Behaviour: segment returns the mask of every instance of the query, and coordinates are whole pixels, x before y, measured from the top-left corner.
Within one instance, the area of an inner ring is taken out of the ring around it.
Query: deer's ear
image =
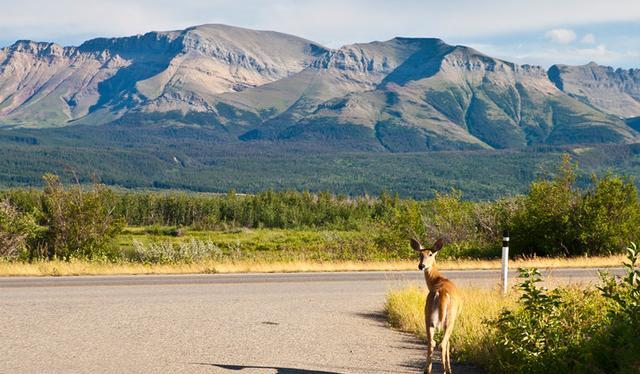
[[[412,238],[411,240],[410,238],[411,246],[415,251],[420,251],[424,250],[424,249],[419,241],[414,238]]]
[[[437,252],[442,248],[444,244],[444,240],[441,238],[435,242],[433,248],[430,250],[433,252]]]

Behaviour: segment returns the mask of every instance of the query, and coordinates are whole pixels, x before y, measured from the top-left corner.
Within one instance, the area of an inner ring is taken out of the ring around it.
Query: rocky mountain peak
[[[137,35],[128,37],[108,38],[97,38],[86,41],[78,47],[79,51],[85,53],[108,51],[114,54],[126,54],[126,55],[147,53],[164,54],[176,53],[180,51],[182,47],[178,40],[180,34],[173,32],[150,32],[143,35]]]
[[[18,40],[12,45],[4,49],[9,53],[20,53],[32,55],[38,57],[61,57],[69,54],[74,51],[72,47],[63,47],[55,43],[43,42],[39,42],[28,40]]]
[[[476,71],[503,72],[508,70],[512,72],[515,68],[515,64],[497,59],[484,54],[472,48],[464,46],[455,46],[443,57],[443,64],[447,65],[450,67],[471,72]]]
[[[441,40],[433,38],[417,38],[397,37],[387,41],[377,41],[369,43],[359,43],[344,46],[338,49],[329,51],[314,63],[314,67],[325,69],[335,69],[366,73],[389,73],[417,53],[422,53],[423,57],[437,54],[440,49],[449,46]]]
[[[591,62],[583,66],[553,65],[548,72],[548,77],[559,89],[584,102],[622,117],[630,117],[637,116],[640,112],[640,69],[615,69],[609,66],[604,66]]]

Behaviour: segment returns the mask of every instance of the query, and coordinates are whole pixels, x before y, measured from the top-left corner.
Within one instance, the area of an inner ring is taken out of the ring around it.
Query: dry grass
[[[261,272],[267,273],[286,272],[325,272],[348,271],[381,271],[404,270],[408,268],[408,263],[402,262],[360,262],[352,261],[330,262],[297,261],[283,262],[266,262],[238,261],[232,262],[204,261],[192,263],[172,264],[146,264],[126,262],[119,263],[80,261],[42,261],[33,263],[11,262],[0,262],[0,275],[9,276],[106,275],[147,274],[175,274],[220,273],[238,273]]]
[[[619,267],[625,259],[625,255],[613,255],[615,256],[599,257],[556,258],[546,258],[542,257],[528,258],[519,258],[514,260],[510,260],[509,267],[516,269],[521,267],[552,268],[570,268]],[[502,262],[498,259],[494,260],[438,260],[438,268],[443,270],[470,269],[499,269]]]
[[[131,262],[104,262],[74,260],[70,261],[37,261],[32,263],[0,261],[0,276],[100,275],[151,274],[228,273],[261,272],[271,273],[282,272],[327,272],[350,271],[388,271],[411,270],[416,269],[417,261],[311,261],[307,260],[281,261],[262,261],[258,260],[242,261],[217,261],[207,260],[191,263],[161,264],[146,264]],[[509,267],[567,268],[574,267],[609,267],[618,266],[623,260],[622,256],[580,258],[566,259],[550,259],[544,258],[512,260]],[[444,260],[439,263],[439,268],[444,270],[465,269],[495,269],[500,268],[500,260]]]
[[[463,309],[457,320],[451,340],[452,353],[458,360],[480,364],[487,363],[490,358],[489,348],[491,344],[486,343],[489,327],[483,321],[496,318],[502,308],[515,305],[516,299],[514,293],[503,297],[497,290],[477,289],[460,289],[463,306]],[[385,308],[390,324],[397,329],[414,334],[424,339],[425,332],[424,308],[427,291],[424,287],[410,286],[402,289],[389,291],[386,297]]]

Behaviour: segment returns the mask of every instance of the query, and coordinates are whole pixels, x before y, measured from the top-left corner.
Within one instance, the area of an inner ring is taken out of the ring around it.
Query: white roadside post
[[[509,245],[509,233],[507,229],[503,233],[502,257],[502,288],[503,294],[506,294],[508,289],[508,267]]]

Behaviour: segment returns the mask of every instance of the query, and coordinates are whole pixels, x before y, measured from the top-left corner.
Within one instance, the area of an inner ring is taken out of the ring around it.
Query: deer
[[[425,312],[426,335],[428,344],[427,351],[427,360],[424,374],[432,374],[432,364],[435,347],[435,329],[443,329],[441,346],[443,368],[446,374],[452,373],[450,357],[450,346],[449,342],[457,316],[461,310],[461,301],[454,283],[442,275],[435,267],[435,258],[438,252],[442,248],[444,243],[443,239],[438,239],[431,248],[425,248],[417,239],[411,239],[411,247],[420,254],[418,269],[424,271],[425,280],[429,291],[426,299]]]

